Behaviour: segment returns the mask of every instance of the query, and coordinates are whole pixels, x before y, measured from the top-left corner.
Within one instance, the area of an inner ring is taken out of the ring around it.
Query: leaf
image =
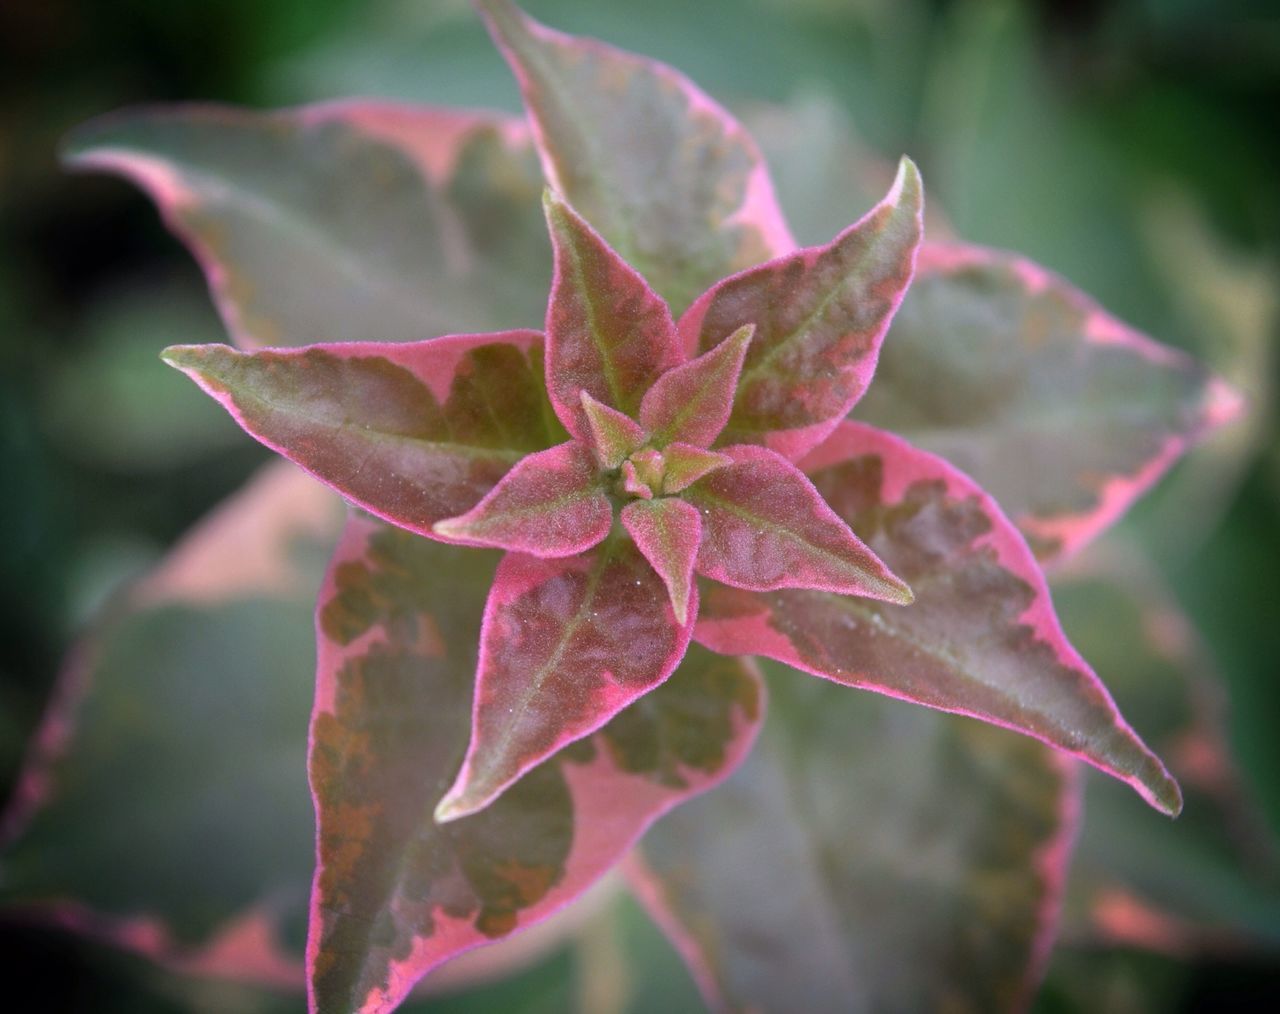
[[[277,461],[194,529],[161,564],[110,606],[70,656],[0,826],[0,908],[9,920],[20,914],[107,940],[184,972],[300,988],[307,891],[313,862],[312,823],[305,782],[306,714],[313,684],[313,590],[322,575],[327,546],[341,526],[343,512],[337,498],[291,465]]]
[[[677,623],[683,625],[688,622],[690,598],[693,592],[693,574],[702,532],[701,516],[696,507],[679,499],[664,498],[653,500],[638,500],[627,505],[621,512],[621,523],[667,588]]]
[[[555,267],[546,318],[547,340],[547,388],[557,415],[569,431],[580,440],[589,440],[590,430],[583,415],[582,392],[628,416],[635,418],[643,395],[663,372],[681,361],[670,310],[639,273],[619,257],[595,231],[557,195],[548,190],[544,201],[555,255]]]
[[[645,443],[647,435],[641,426],[624,414],[601,403],[584,390],[581,393],[581,403],[593,449],[601,466],[606,469],[617,469],[626,457]]]
[[[477,0],[476,5],[513,69],[533,125],[546,176],[625,259],[639,270],[678,314],[719,278],[790,250],[794,246],[775,200],[766,168],[750,135],[722,108],[674,69],[598,42],[554,32],[527,17],[507,0]]]
[[[912,592],[850,530],[797,467],[778,454],[763,448],[743,446],[724,449],[733,463],[714,471],[684,492],[684,499],[703,512],[703,541],[697,559],[698,573],[737,588],[765,591],[781,588],[818,588],[845,595],[871,596],[902,604],[912,601]]]
[[[682,492],[695,482],[714,471],[732,463],[733,459],[725,454],[681,443],[672,443],[662,451],[663,476],[661,485],[663,494],[676,494]]]
[[[926,243],[922,250],[917,276],[886,341],[875,384],[856,412],[859,418],[891,430],[940,455],[974,477],[1018,524],[1042,561],[1071,554],[1113,523],[1197,438],[1239,413],[1239,397],[1191,359],[1130,329],[1065,282],[1024,258],[978,247]]]
[[[163,354],[167,362],[185,372],[225,407],[249,434],[300,465],[366,510],[428,537],[435,523],[467,512],[523,457],[563,438],[549,413],[541,377],[540,335],[533,331],[490,335],[460,335],[408,344],[343,344],[245,354],[220,345],[172,347]]]
[[[525,125],[507,117],[358,100],[263,113],[208,105],[132,110],[96,120],[74,131],[64,148],[64,160],[73,167],[114,172],[132,179],[152,196],[169,227],[186,243],[203,267],[234,343],[246,348],[351,340],[413,341],[439,334],[538,326],[545,306],[548,251],[538,200],[543,185]]]
[[[697,358],[667,370],[645,394],[640,407],[639,421],[654,435],[654,443],[661,448],[672,442],[681,442],[699,447],[708,447],[722,431],[729,418],[746,351],[751,341],[754,326],[746,323],[717,345]]]
[[[1052,941],[1073,828],[1076,787],[1069,764],[1034,742],[990,727],[861,695],[772,666],[770,673],[771,716],[759,742],[738,772],[715,792],[677,811],[652,828],[628,870],[638,894],[685,958],[711,1009],[772,1012],[1011,1011],[1025,1009]]]
[[[893,436],[864,425],[846,422],[801,464],[823,497],[881,559],[914,588],[917,597],[909,609],[890,607],[868,600],[819,592],[787,590],[764,594],[708,587],[697,632],[699,641],[716,650],[766,655],[848,686],[865,688],[942,710],[973,716],[1033,736],[1124,781],[1159,811],[1175,815],[1181,806],[1179,786],[1121,716],[1105,687],[1067,640],[1055,616],[1045,580],[1025,544],[991,498],[951,466]]]
[[[613,520],[612,505],[602,488],[595,460],[588,448],[574,440],[522,458],[474,508],[461,516],[436,523],[433,530],[449,540],[471,545],[496,547],[546,557],[562,557],[581,553],[600,543],[609,533]]]
[[[430,811],[463,756],[481,604],[492,575],[492,556],[418,539],[367,519],[351,520],[322,592],[318,616],[321,662],[313,729],[311,771],[319,815],[319,857],[309,949],[315,1011],[389,1011],[424,973],[450,956],[535,923],[584,890],[625,852],[658,814],[723,778],[741,759],[760,720],[761,687],[739,662],[694,652],[675,678],[592,736],[532,770],[484,812],[445,824],[434,823]]]
[[[878,205],[826,246],[803,249],[719,282],[700,297],[681,319],[678,332],[687,350],[706,350],[736,328],[754,322],[756,329],[738,385],[737,398],[721,443],[761,443],[795,460],[822,440],[865,392],[875,370],[881,342],[911,280],[922,231],[923,192],[916,166],[904,157],[889,193]]]
[[[470,744],[455,782],[436,809],[436,820],[452,821],[485,808],[524,773],[565,746],[594,731],[627,706],[665,681],[685,654],[693,624],[676,622],[662,581],[632,543],[614,536],[594,549],[575,557],[548,560],[509,552],[499,566],[484,611]]]

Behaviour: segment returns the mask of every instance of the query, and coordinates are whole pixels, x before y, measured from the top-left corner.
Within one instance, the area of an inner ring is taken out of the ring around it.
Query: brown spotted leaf
[[[541,337],[537,332],[509,332],[489,335],[454,335],[428,341],[398,344],[353,343],[242,353],[222,345],[176,346],[163,353],[167,362],[188,374],[253,437],[302,466],[364,509],[419,534],[432,536],[435,523],[465,513],[477,504],[518,461],[564,437],[548,406],[542,380]]]
[[[892,435],[848,421],[800,464],[827,502],[877,556],[914,589],[916,600],[908,607],[816,591],[751,592],[714,585],[706,588],[697,639],[716,650],[766,655],[845,685],[873,690],[942,710],[965,714],[1033,736],[1124,781],[1159,811],[1175,815],[1182,806],[1178,786],[1117,710],[1107,690],[1061,631],[1044,578],[1022,539],[991,498],[952,466]]]
[[[1025,1009],[1053,939],[1077,805],[1073,765],[1033,741],[970,721],[859,694],[769,663],[770,719],[750,757],[727,783],[652,827],[628,870],[634,888],[685,958],[711,1009],[784,1014],[875,1014],[882,1011],[1014,1012]]]
[[[496,555],[429,542],[366,518],[353,518],[340,544],[319,601],[320,664],[312,731],[311,776],[319,818],[319,865],[314,889],[309,953],[313,1010],[325,1014],[391,1011],[423,974],[453,955],[535,923],[580,893],[617,860],[660,813],[723,778],[745,754],[761,717],[761,686],[740,662],[694,650],[674,678],[596,733],[534,768],[482,813],[443,824],[433,822],[432,810],[452,779],[465,750],[481,614]]]
[[[855,411],[857,417],[900,434],[943,457],[975,478],[1019,525],[1041,560],[1072,553],[1110,525],[1197,439],[1239,412],[1239,398],[1185,354],[1161,345],[1121,323],[1069,284],[1022,257],[991,250],[950,244],[924,244],[915,278],[886,339],[873,386]]]
[[[507,0],[475,0],[515,74],[531,119],[547,177],[623,257],[643,274],[677,314],[718,279],[787,251],[794,246],[777,206],[764,162],[748,133],[722,108],[673,68],[592,40],[552,31],[528,17]]]

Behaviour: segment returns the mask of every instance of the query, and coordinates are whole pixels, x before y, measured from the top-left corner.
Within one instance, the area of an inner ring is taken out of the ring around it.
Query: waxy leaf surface
[[[547,347],[547,387],[557,414],[568,430],[580,439],[587,440],[590,433],[581,402],[582,391],[607,406],[635,418],[643,396],[662,373],[680,361],[670,309],[636,270],[629,265],[558,196],[548,192],[545,206],[555,254],[555,268],[546,317]]]
[[[724,777],[739,761],[754,735],[763,703],[759,682],[738,662],[695,651],[675,678],[592,736],[535,768],[483,812],[442,825],[432,820],[432,809],[452,777],[466,747],[466,717],[471,708],[481,608],[493,574],[495,554],[432,543],[368,519],[353,518],[334,558],[317,610],[321,662],[312,730],[311,775],[319,819],[319,855],[309,947],[313,1009],[319,1012],[389,1012],[423,973],[453,955],[536,922],[582,892],[624,853],[658,814]]]
[[[475,0],[519,82],[548,178],[621,255],[643,274],[678,314],[718,279],[788,251],[794,246],[775,201],[766,168],[752,139],[726,111],[674,69],[593,40],[572,37],[539,25],[506,0]]]
[[[552,418],[543,388],[540,335],[533,331],[490,335],[462,335],[406,344],[344,343],[300,349],[242,353],[221,345],[171,347],[165,360],[191,376],[256,439],[299,464],[365,509],[419,534],[431,535],[434,523],[468,512],[523,456],[546,447],[564,436]]]
[[[814,1014],[908,1011],[1004,1012],[1025,1009],[1052,941],[1073,828],[1076,793],[1071,765],[1039,744],[988,726],[845,690],[769,664],[770,720],[747,761],[722,787],[668,816],[649,832],[629,870],[634,888],[682,953],[711,1009]]]
[[[522,774],[563,747],[599,728],[619,711],[666,680],[688,647],[692,624],[676,622],[663,581],[631,542],[614,536],[591,551],[570,558],[546,559],[509,552],[498,567],[484,611],[470,745],[455,783],[437,809],[437,820],[452,820],[485,807]]]
[[[667,586],[677,623],[687,623],[690,599],[693,592],[693,575],[702,533],[701,515],[692,504],[673,498],[662,498],[650,500],[639,500],[624,507],[620,515],[621,523],[631,536],[637,547]]]
[[[597,462],[589,448],[574,440],[522,458],[472,510],[457,518],[439,522],[434,527],[435,533],[466,544],[495,547],[546,557],[563,557],[583,552],[605,539],[613,523],[612,505],[601,487]]]
[[[939,454],[977,480],[1018,524],[1041,560],[1072,553],[1108,526],[1175,461],[1191,442],[1238,412],[1238,397],[1193,360],[1128,328],[1067,283],[1022,257],[974,247],[925,243],[915,279],[887,337],[874,384],[854,414]]]
[[[1121,716],[1104,686],[1067,640],[1055,616],[1044,578],[1022,539],[991,498],[949,464],[887,433],[847,421],[801,464],[827,502],[889,567],[912,587],[917,598],[908,609],[863,599],[809,591],[750,592],[713,586],[706,589],[697,638],[716,650],[764,655],[849,686],[862,687],[944,710],[973,716],[1034,736],[1125,781],[1161,812],[1176,813],[1181,806],[1178,785]]]
[[[70,165],[119,173],[141,185],[201,263],[232,339],[244,348],[355,340],[414,341],[441,334],[541,326],[551,262],[538,199],[544,183],[524,123],[505,117],[378,102],[340,102],[265,113],[209,105],[135,110],[95,120],[71,135],[64,154]]]
[[[827,246],[807,248],[721,281],[700,297],[679,322],[681,340],[691,352],[705,351],[740,326],[753,322],[755,331],[738,385],[738,393],[722,443],[762,443],[795,459],[822,440],[865,392],[875,370],[882,340],[911,280],[922,231],[923,192],[918,172],[909,160],[903,159],[895,182],[884,200]]]
[[[775,451],[745,445],[724,450],[733,463],[715,470],[685,491],[683,498],[703,513],[703,540],[697,559],[698,573],[737,588],[765,591],[781,588],[822,588],[838,594],[869,596],[898,603],[911,602],[911,592],[831,509],[804,474]],[[726,641],[719,650],[731,653]]]
[[[0,907],[112,942],[183,971],[301,989],[307,894],[314,861],[313,824],[305,781],[307,712],[314,682],[313,594],[344,513],[338,498],[288,463],[276,462],[193,530],[162,563],[107,608],[92,632],[71,654],[8,808],[0,819]]]

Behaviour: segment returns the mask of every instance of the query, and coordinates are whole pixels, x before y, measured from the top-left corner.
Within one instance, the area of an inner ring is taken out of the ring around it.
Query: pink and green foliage
[[[530,121],[356,102],[261,114],[205,108],[134,113],[88,127],[73,145],[73,163],[119,171],[144,185],[201,260],[235,345],[176,346],[164,352],[257,439],[328,485],[353,505],[316,604],[317,667],[308,759],[319,837],[305,956],[314,1011],[390,1011],[430,969],[472,947],[521,931],[567,904],[625,855],[660,815],[727,778],[727,784],[659,821],[629,866],[634,885],[688,962],[710,1004],[737,1009],[921,1009],[1017,1010],[1030,997],[1055,934],[1078,804],[1074,757],[1129,785],[1163,814],[1179,812],[1181,791],[1063,631],[1038,562],[1075,551],[1105,527],[1200,434],[1233,414],[1232,394],[1195,364],[1124,327],[1048,272],[1011,255],[923,242],[923,185],[906,158],[883,201],[825,245],[796,248],[755,144],[739,123],[673,69],[538,25],[504,0],[477,2],[523,93]],[[747,758],[764,716],[764,685],[745,655],[770,661],[770,720]],[[113,907],[81,891],[92,911]]]

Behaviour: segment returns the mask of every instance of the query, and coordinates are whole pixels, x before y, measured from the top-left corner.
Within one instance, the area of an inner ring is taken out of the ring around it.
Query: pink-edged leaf
[[[801,464],[826,500],[862,539],[917,592],[915,602],[906,610],[846,596],[791,590],[762,594],[718,588],[708,590],[698,629],[699,640],[717,650],[767,655],[831,680],[977,718],[1033,736],[1124,781],[1161,812],[1176,814],[1182,803],[1177,783],[1121,716],[1107,690],[1061,631],[1044,578],[1023,539],[989,496],[949,464],[871,426],[846,422]]]
[[[662,492],[666,494],[680,493],[695,482],[714,471],[732,463],[733,459],[725,454],[682,443],[673,443],[662,450]]]
[[[601,485],[597,465],[590,450],[574,440],[522,458],[475,507],[463,515],[435,523],[434,532],[450,541],[470,545],[496,547],[543,557],[560,557],[578,554],[598,544],[608,535],[613,519],[612,506]]]
[[[547,343],[546,386],[557,414],[568,430],[581,440],[589,441],[591,430],[585,419],[580,397],[584,391],[607,406],[635,418],[643,395],[664,372],[681,361],[669,308],[639,273],[619,257],[599,235],[559,196],[548,190],[545,201],[554,254],[554,273],[546,317]]]
[[[475,0],[513,69],[532,122],[547,178],[655,288],[678,313],[717,279],[795,248],[774,197],[768,173],[752,138],[726,111],[674,69],[598,42],[554,32],[529,18],[506,0]]]
[[[932,243],[923,245],[916,278],[886,340],[876,380],[855,414],[941,455],[976,478],[1018,524],[1042,561],[1071,554],[1115,521],[1197,438],[1239,414],[1240,397],[1185,354],[1161,345],[1121,323],[1072,286],[1023,257],[979,247]]]
[[[923,191],[916,167],[904,157],[893,186],[879,205],[826,246],[807,248],[726,279],[704,293],[679,321],[680,339],[691,353],[708,349],[736,328],[752,322],[756,327],[739,382],[734,408],[720,443],[762,443],[794,459],[821,441],[866,391],[876,367],[881,343],[912,278],[922,228]]]
[[[177,346],[165,351],[165,360],[188,375],[225,407],[248,434],[297,463],[366,510],[417,533],[430,536],[434,523],[468,512],[518,460],[564,438],[550,411],[542,384],[541,335],[529,331],[487,335],[456,335],[424,342],[397,344],[349,343],[244,354],[222,345]]]
[[[493,572],[493,555],[430,542],[368,519],[353,518],[335,556],[318,606],[319,673],[312,727],[311,775],[318,816],[318,857],[308,949],[314,1012],[390,1012],[423,974],[452,956],[533,925],[579,895],[622,856],[659,813],[720,781],[741,760],[762,717],[762,686],[740,662],[694,649],[672,679],[593,735],[537,766],[483,813],[441,825],[430,814],[463,754],[472,695],[480,612]]]
[[[844,690],[790,671],[769,671],[770,716],[762,737],[740,769],[719,789],[669,815],[652,828],[626,868],[634,889],[685,959],[712,1011],[796,1012],[960,1011],[1011,1012],[1026,1010],[1053,941],[1078,804],[1075,766],[1034,741],[983,725]]]
[[[524,773],[568,744],[598,729],[621,710],[665,681],[685,654],[693,623],[677,623],[662,580],[629,539],[615,537],[579,556],[551,560],[509,552],[498,570],[484,610],[470,744],[456,780],[435,811],[437,820],[451,821],[485,808]],[[690,615],[696,615],[696,598],[691,602]]]
[[[6,922],[22,918],[66,928],[146,956],[174,971],[300,990],[303,982],[302,955],[289,930],[302,924],[314,857],[313,826],[305,779],[305,716],[314,681],[312,661],[314,590],[345,513],[338,498],[288,462],[276,461],[199,524],[148,574],[111,599],[69,657],[0,823],[0,909]]]
[[[593,449],[600,464],[607,469],[617,469],[628,455],[642,446],[647,439],[647,435],[642,427],[628,416],[596,400],[584,389],[581,393],[581,404],[587,423]]]
[[[264,112],[206,105],[131,110],[92,121],[70,136],[63,155],[72,167],[119,173],[148,191],[168,224],[200,261],[232,340],[244,348],[355,340],[414,341],[433,335],[538,326],[543,316],[549,270],[548,246],[539,203],[543,182],[526,125],[514,118],[373,101],[349,101]]]
[[[622,463],[621,474],[624,491],[634,497],[650,500],[654,498],[654,492],[651,486],[641,477],[639,469],[634,460],[630,459]]]
[[[677,441],[701,447],[708,447],[722,431],[730,416],[744,359],[754,331],[754,324],[745,324],[701,356],[668,370],[645,394],[640,407],[639,419],[659,447]]]
[[[690,599],[693,592],[693,574],[702,532],[701,514],[693,505],[674,498],[644,499],[628,504],[621,512],[621,522],[639,549],[666,585],[677,622],[683,625],[688,621]]]
[[[682,497],[703,512],[703,540],[697,562],[697,573],[735,587],[757,591],[791,588],[821,589],[842,595],[868,596],[900,604],[912,601],[912,591],[855,535],[798,468],[775,451],[746,445],[724,449],[732,464],[715,470],[685,491]]]

